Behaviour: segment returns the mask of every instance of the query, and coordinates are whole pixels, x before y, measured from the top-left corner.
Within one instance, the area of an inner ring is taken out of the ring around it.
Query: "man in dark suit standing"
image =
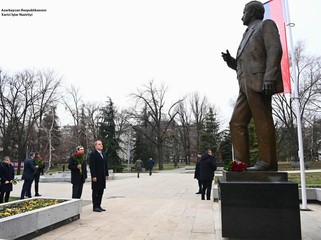
[[[69,162],[68,167],[71,171],[72,194],[72,198],[80,199],[82,194],[83,188],[83,184],[85,183],[87,176],[87,165],[85,159],[84,151],[84,147],[82,146],[77,146],[75,154],[69,158]]]
[[[34,177],[35,169],[35,167],[36,169],[34,160],[35,154],[34,152],[30,152],[29,156],[25,159],[24,164],[24,169],[23,173],[22,178],[24,181],[21,193],[21,199],[24,199],[25,195],[29,198],[31,198],[31,187]]]
[[[226,53],[222,53],[222,57],[229,67],[236,70],[239,83],[239,93],[230,122],[230,127],[235,158],[235,160],[244,162],[249,164],[250,155],[249,147],[248,124],[253,117],[259,148],[259,159],[253,167],[249,167],[248,170],[255,171],[277,171],[276,149],[275,130],[272,115],[272,107],[271,100],[273,94],[283,92],[283,85],[281,71],[282,48],[277,26],[273,20],[263,20],[264,14],[264,7],[262,3],[258,1],[251,1],[245,5],[242,20],[244,25],[249,26],[244,34],[238,49],[236,59],[231,56],[228,49]]]
[[[89,160],[90,158],[89,163],[91,175],[92,191],[93,210],[94,212],[98,212],[107,211],[101,207],[102,198],[104,190],[106,187],[106,179],[107,181],[109,175],[108,170],[108,165],[106,157],[102,152],[103,148],[102,142],[98,139],[94,144],[95,149],[90,155]]]

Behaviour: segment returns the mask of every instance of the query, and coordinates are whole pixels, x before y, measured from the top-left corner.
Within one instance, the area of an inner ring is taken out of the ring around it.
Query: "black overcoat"
[[[29,157],[24,161],[24,169],[22,177],[23,180],[33,180],[35,171],[35,163],[33,159]]]
[[[85,160],[83,161],[82,166],[82,171],[80,174],[80,170],[77,168],[78,164],[77,160],[72,156],[71,158],[70,156],[68,163],[69,161],[68,167],[71,171],[71,183],[73,184],[77,184],[84,183],[86,178],[87,178],[87,165]]]
[[[200,159],[198,157],[195,167],[194,178],[199,180],[200,178],[200,164],[199,163]]]
[[[206,181],[213,180],[214,178],[214,172],[217,168],[216,163],[215,165],[213,157],[206,153],[201,158],[199,163],[200,171],[200,180],[208,180]]]
[[[2,162],[0,167],[1,185],[1,192],[8,192],[12,191],[13,187],[12,188],[12,183],[5,184],[6,181],[10,181],[14,179],[14,168],[10,163],[9,165],[4,162]]]
[[[109,176],[108,169],[108,165],[106,156],[103,153],[103,158],[101,155],[97,150],[94,150],[94,151],[90,153],[89,160],[90,171],[92,180],[94,177],[98,178],[96,182],[91,181],[92,183],[92,189],[98,190],[101,189],[105,189],[106,187],[106,176]]]

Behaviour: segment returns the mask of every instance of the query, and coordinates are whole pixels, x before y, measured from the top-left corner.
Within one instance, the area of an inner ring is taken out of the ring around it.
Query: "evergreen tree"
[[[222,139],[220,144],[220,148],[221,158],[223,159],[221,159],[224,163],[229,161],[232,160],[232,144],[231,135],[229,129],[225,129],[227,130],[222,131],[221,135]]]
[[[217,156],[217,151],[218,143],[220,142],[219,123],[217,119],[217,113],[215,112],[214,111],[212,107],[210,107],[207,116],[205,117],[204,128],[201,135],[201,143],[199,151],[204,152],[208,149],[211,149],[214,157]]]
[[[154,148],[153,147],[143,134],[139,133],[141,132],[136,131],[135,134],[135,141],[133,151],[133,159],[135,163],[137,161],[135,160],[141,159],[143,162],[145,167],[146,167],[147,161],[154,156],[152,148]]]
[[[101,111],[101,118],[99,126],[99,133],[102,142],[105,147],[106,154],[108,161],[108,165],[109,169],[113,169],[115,173],[121,171],[122,167],[121,163],[120,158],[118,155],[118,151],[120,150],[119,141],[116,137],[115,111],[114,105],[110,97],[107,103],[107,106],[102,108]]]
[[[144,164],[145,167],[150,157],[154,158],[155,147],[154,146],[148,138],[140,131],[135,131],[135,139],[133,151],[133,159],[134,163],[138,158],[142,160]],[[146,109],[147,108],[144,108],[141,123],[142,129],[146,129],[145,130],[146,135],[150,135],[152,133],[148,134],[148,129],[150,130],[147,123],[148,119],[148,115]]]

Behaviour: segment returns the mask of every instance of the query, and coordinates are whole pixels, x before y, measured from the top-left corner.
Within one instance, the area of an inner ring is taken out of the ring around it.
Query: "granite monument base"
[[[222,226],[222,237],[245,239],[290,239],[292,240],[301,239],[301,229],[300,218],[299,197],[298,184],[287,181],[287,173],[279,172],[228,172],[224,171],[222,176],[218,181]]]

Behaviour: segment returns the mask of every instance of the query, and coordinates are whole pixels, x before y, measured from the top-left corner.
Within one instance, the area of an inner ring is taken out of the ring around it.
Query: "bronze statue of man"
[[[239,83],[239,93],[230,122],[230,127],[234,152],[235,160],[244,162],[248,164],[250,159],[248,125],[252,118],[254,122],[258,141],[259,154],[259,158],[255,165],[247,169],[251,171],[277,171],[275,129],[272,114],[272,107],[271,100],[273,94],[283,92],[283,86],[281,68],[282,48],[278,29],[274,21],[270,20],[263,20],[264,14],[264,7],[262,3],[258,1],[251,1],[245,5],[242,18],[243,24],[248,26],[243,36],[237,52],[236,58],[231,57],[229,51],[222,52],[222,57],[229,67],[236,70]]]

